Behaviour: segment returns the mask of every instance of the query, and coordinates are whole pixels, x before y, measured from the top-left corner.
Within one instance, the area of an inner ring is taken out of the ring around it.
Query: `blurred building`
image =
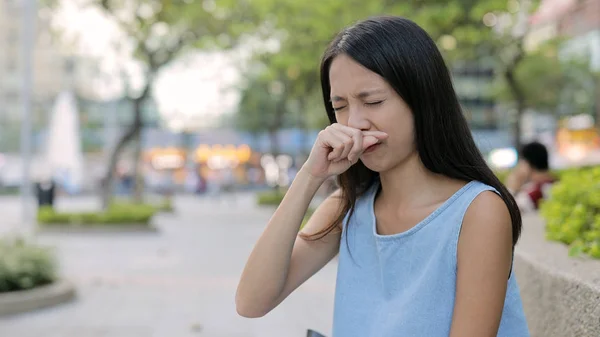
[[[22,84],[21,75],[23,67],[21,53],[21,35],[22,17],[21,2],[13,0],[1,0],[0,6],[0,151],[14,151],[18,149],[19,137],[18,133],[21,113],[20,95]],[[37,37],[33,53],[34,60],[33,69],[34,74],[33,101],[33,109],[32,113],[34,130],[38,130],[47,123],[49,110],[56,96],[64,87],[65,73],[65,59],[56,46],[50,27],[50,19],[48,10],[40,8],[36,24],[36,33]]]
[[[494,79],[494,63],[484,57],[482,57],[476,60],[460,62],[455,62],[452,71],[453,79],[456,91],[467,118],[472,129],[477,130],[496,130],[500,128],[499,121],[503,120],[497,116],[496,106],[492,94],[492,86]]]

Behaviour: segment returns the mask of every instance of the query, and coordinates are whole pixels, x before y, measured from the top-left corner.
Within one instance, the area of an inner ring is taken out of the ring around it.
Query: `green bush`
[[[155,206],[158,212],[172,212],[174,211],[174,207],[171,200],[167,199],[168,200],[164,200],[157,204]]]
[[[66,225],[64,224],[77,225],[100,225],[137,224],[144,224],[149,225],[150,221],[157,211],[157,206],[146,204],[122,203],[113,203],[106,211],[100,212],[58,212],[51,208],[47,207],[40,208],[37,215],[38,223],[48,225],[57,224]]]
[[[280,190],[276,190],[276,191],[271,190],[264,192],[258,193],[258,199],[257,201],[259,205],[264,206],[278,206],[281,202],[282,201],[285,194],[285,192]]]
[[[315,210],[309,207],[304,217],[301,225],[300,230],[305,226],[310,218],[314,212]]]
[[[29,289],[51,283],[56,280],[57,270],[57,264],[54,254],[47,248],[30,244],[20,239],[6,239],[0,239],[0,293],[14,291]]]
[[[494,172],[497,178],[504,184],[506,183],[506,179],[507,179],[511,171],[509,170],[498,170]]]
[[[549,240],[560,241],[570,246],[570,255],[576,255],[584,253],[596,258],[600,258],[600,167],[593,168],[571,169],[558,173],[560,180],[552,187],[550,199],[541,203],[540,214],[546,219],[546,236]]]

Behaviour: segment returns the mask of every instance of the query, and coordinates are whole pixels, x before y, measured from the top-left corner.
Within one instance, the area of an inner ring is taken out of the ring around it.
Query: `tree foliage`
[[[192,49],[220,49],[234,47],[247,30],[259,25],[248,1],[227,0],[219,1],[204,1],[200,3],[188,0],[92,0],[87,4],[102,9],[109,18],[117,24],[126,38],[125,43],[131,48],[133,55],[143,68],[145,81],[141,91],[132,97],[134,121],[130,127],[120,138],[112,153],[104,181],[103,204],[108,205],[112,193],[111,189],[115,169],[121,153],[127,144],[137,139],[134,158],[137,166],[141,161],[141,150],[140,133],[144,122],[142,118],[142,103],[151,94],[153,81],[160,69],[174,60],[183,53]],[[141,183],[139,166],[135,169],[136,181],[136,199],[141,199]]]
[[[495,0],[437,0],[423,1],[419,0],[401,1],[352,1],[332,0],[324,2],[319,6],[292,0],[262,0],[256,4],[262,17],[270,23],[273,33],[280,41],[280,47],[278,51],[269,55],[266,71],[289,85],[288,99],[306,101],[302,106],[314,108],[319,97],[318,70],[320,57],[332,37],[340,30],[356,21],[374,15],[386,14],[403,16],[413,20],[425,29],[436,42],[450,65],[457,60],[466,61],[483,57],[492,58],[498,76],[504,78],[502,82],[506,87],[501,98],[515,103],[519,116],[528,104],[540,101],[550,105],[547,99],[534,97],[540,94],[546,95],[520,76],[515,76],[515,71],[521,62],[538,66],[535,72],[542,82],[549,80],[544,67],[554,68],[553,59],[535,63],[536,56],[526,57],[524,42],[527,30],[527,16],[536,9],[539,1]],[[325,116],[321,106],[315,111],[307,111],[305,116]],[[312,117],[307,120],[324,119]],[[521,137],[517,133],[515,141]]]

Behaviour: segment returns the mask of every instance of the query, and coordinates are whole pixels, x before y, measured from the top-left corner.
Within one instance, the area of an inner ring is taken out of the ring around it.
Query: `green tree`
[[[351,1],[333,0],[325,2],[318,6],[291,0],[263,0],[260,7],[269,13],[268,18],[277,32],[281,42],[280,50],[270,58],[269,70],[287,77],[292,86],[289,97],[302,102],[301,106],[310,106],[304,99],[319,96],[313,92],[318,90],[318,69],[320,56],[335,33],[356,21],[372,15],[387,14],[405,16],[415,21],[425,29],[438,44],[449,62],[490,55],[495,57],[500,55],[499,50],[504,50],[504,63],[497,57],[498,65],[502,64],[500,73],[508,71],[520,62],[519,48],[522,35],[516,37],[507,33],[515,25],[505,24],[510,20],[514,20],[518,14],[516,7],[519,3],[503,0],[485,0],[377,1],[373,0],[361,1]],[[494,20],[503,23],[505,27],[500,27]],[[317,114],[323,116],[322,108],[320,108]],[[515,93],[520,94],[520,88],[516,88]]]
[[[550,41],[537,48],[524,54],[523,59],[515,68],[512,80],[521,88],[523,109],[533,109],[539,111],[551,113],[557,116],[574,115],[583,113],[593,114],[597,76],[590,70],[590,65],[585,57],[572,57],[567,59],[559,57],[559,51],[562,45],[562,41],[559,39]],[[513,102],[514,96],[506,77],[498,77],[494,95],[500,102]]]
[[[140,165],[141,144],[140,133],[144,124],[142,112],[143,102],[151,95],[153,82],[158,72],[166,65],[170,63],[183,53],[193,48],[208,49],[220,49],[234,46],[244,31],[255,26],[249,1],[224,0],[217,2],[205,1],[201,4],[188,0],[92,0],[90,5],[99,7],[117,24],[125,35],[127,42],[132,45],[134,58],[143,66],[145,79],[142,89],[134,94],[129,93],[133,102],[134,122],[119,139],[110,158],[102,192],[104,207],[108,205],[111,197],[115,169],[119,158],[124,148],[132,141],[136,141],[135,155],[136,165]],[[142,200],[142,185],[139,175],[140,171],[139,166],[135,169],[136,181],[136,200]]]
[[[284,121],[302,129],[321,128],[326,124],[326,117],[322,102],[318,72],[321,56],[332,37],[345,26],[368,15],[373,15],[385,12],[385,5],[377,1],[355,1],[329,0],[316,7],[313,3],[290,0],[263,0],[255,3],[258,14],[266,20],[271,36],[280,43],[276,51],[257,51],[252,61],[254,65],[262,70],[260,76],[265,80],[276,84],[282,91],[277,95],[269,95],[274,100],[271,112],[251,119],[251,123],[265,119],[269,122],[258,124],[266,131],[273,135],[276,130],[283,126]],[[249,111],[244,107],[248,101],[241,99],[239,113],[252,114],[259,114],[258,110]],[[271,137],[271,142],[276,142],[276,137]],[[242,121],[246,118],[240,115],[238,118]],[[278,144],[273,144],[274,148],[278,148]],[[253,90],[251,85],[247,90]],[[248,92],[244,91],[243,97]]]
[[[321,108],[313,110],[308,107],[316,107],[314,98],[319,97],[318,70],[320,56],[333,35],[343,27],[372,15],[383,14],[400,15],[410,18],[424,28],[436,42],[450,65],[457,61],[467,62],[484,57],[492,60],[496,70],[496,76],[503,87],[499,100],[512,106],[514,111],[513,122],[514,145],[521,143],[520,122],[523,112],[531,106],[550,108],[556,105],[555,97],[550,97],[549,90],[544,90],[548,83],[558,88],[565,77],[554,56],[547,56],[544,51],[526,50],[526,38],[530,30],[528,18],[538,7],[540,0],[461,0],[357,1],[330,0],[318,6],[293,0],[261,0],[258,10],[267,21],[271,30],[281,43],[279,50],[269,57],[268,69],[286,79],[290,86],[288,99],[299,100],[305,108],[307,117],[312,114],[316,117],[305,120],[319,119],[324,113]]]
[[[235,115],[234,124],[237,129],[250,132],[254,137],[258,137],[262,132],[268,132],[270,137],[271,145],[271,153],[276,155],[279,151],[279,146],[276,135],[277,131],[283,127],[283,120],[286,109],[285,90],[282,83],[268,78],[264,76],[257,76],[248,78],[242,93],[238,109]]]

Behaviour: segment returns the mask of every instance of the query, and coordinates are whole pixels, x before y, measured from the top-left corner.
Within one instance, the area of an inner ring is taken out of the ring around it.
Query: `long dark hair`
[[[340,54],[345,54],[366,68],[382,76],[410,107],[413,112],[416,147],[421,161],[430,172],[465,181],[479,181],[495,188],[500,194],[509,210],[512,222],[513,248],[520,235],[522,222],[520,212],[515,199],[488,166],[475,143],[452,84],[451,77],[443,58],[430,36],[414,22],[402,17],[380,16],[362,21],[341,31],[332,41],[323,56],[320,71],[323,99],[330,123],[336,123],[335,113],[330,102],[330,86],[329,71],[333,59]],[[342,206],[336,219],[330,226],[309,237],[318,240],[336,229],[348,213],[348,219],[352,216],[356,200],[368,190],[378,177],[377,173],[369,169],[360,161],[338,177],[338,184],[341,190]]]

